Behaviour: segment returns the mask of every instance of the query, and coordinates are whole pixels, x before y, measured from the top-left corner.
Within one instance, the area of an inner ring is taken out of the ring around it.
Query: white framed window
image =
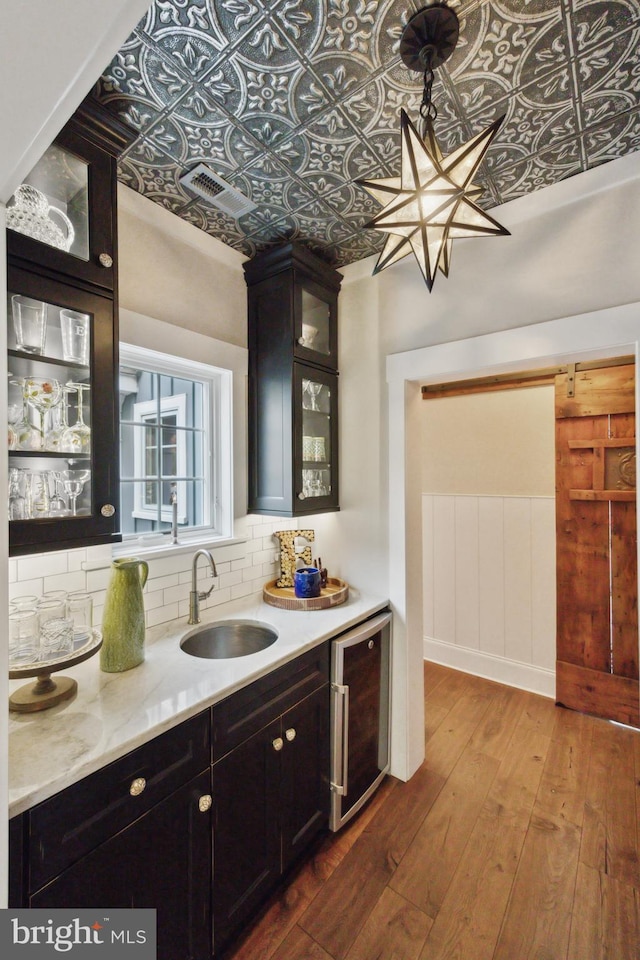
[[[227,537],[231,535],[232,501],[231,465],[232,461],[232,373],[228,370],[121,343],[119,379],[120,411],[120,468],[121,530],[124,538],[152,537],[171,532],[173,517],[173,498],[177,505],[176,515],[179,538],[200,537]]]

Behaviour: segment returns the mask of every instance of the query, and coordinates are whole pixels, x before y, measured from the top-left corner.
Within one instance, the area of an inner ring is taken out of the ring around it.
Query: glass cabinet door
[[[296,356],[334,370],[337,368],[336,295],[324,289],[321,285],[310,282],[305,282],[296,288],[296,341],[295,350]]]
[[[113,438],[112,416],[105,417],[105,396],[112,396],[109,372],[96,374],[96,355],[111,357],[111,301],[16,269],[9,270],[8,313],[7,441],[9,452],[8,516],[11,546],[17,549],[56,539],[63,548],[70,541],[112,534],[115,503],[108,486],[112,470],[117,467],[105,451],[108,434]]]
[[[300,512],[336,508],[337,488],[337,375],[298,364],[296,368],[296,392],[299,402],[299,427],[296,431],[296,455],[295,459],[297,504]]]
[[[109,289],[113,288],[113,231],[111,219],[110,157],[82,138],[67,131],[48,149],[7,202],[8,253],[36,264],[42,264],[62,273],[87,280]]]

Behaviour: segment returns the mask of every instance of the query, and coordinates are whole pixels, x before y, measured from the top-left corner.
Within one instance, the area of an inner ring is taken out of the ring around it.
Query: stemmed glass
[[[60,474],[65,492],[68,494],[72,516],[77,516],[77,498],[81,493],[87,480],[90,476],[90,470],[62,470]]]
[[[9,399],[8,414],[10,423],[9,444],[11,449],[20,450],[35,450],[41,448],[40,439],[37,432],[29,421],[27,399],[25,386],[26,382],[25,378],[10,379],[9,384],[20,388],[20,397],[19,402],[13,402],[10,395]],[[13,439],[13,446],[10,444]]]
[[[24,379],[24,395],[28,404],[35,408],[39,415],[40,421],[39,431],[40,435],[39,449],[44,449],[45,443],[45,417],[48,411],[60,401],[62,388],[57,380],[39,377],[29,377]]]
[[[321,391],[323,384],[312,381],[306,381],[305,386],[310,397],[310,409],[314,411],[318,411],[319,407],[318,408],[317,398]]]
[[[90,390],[90,385],[85,383],[67,382],[65,387],[72,391],[76,391],[78,395],[77,406],[77,420],[72,426],[68,426],[63,435],[61,445],[65,451],[80,453],[90,453],[91,445],[91,429],[85,422],[83,416],[84,392]]]
[[[65,500],[59,490],[62,483],[62,479],[59,471],[48,470],[45,475],[48,486],[50,506],[50,514],[53,516],[61,516],[67,513],[67,505]]]
[[[64,446],[65,434],[69,428],[67,412],[68,406],[68,397],[75,391],[65,385],[62,389],[62,399],[55,409],[58,416],[57,422],[51,428],[47,433],[45,439],[46,449],[56,451],[56,450],[77,452],[77,447],[68,448]]]

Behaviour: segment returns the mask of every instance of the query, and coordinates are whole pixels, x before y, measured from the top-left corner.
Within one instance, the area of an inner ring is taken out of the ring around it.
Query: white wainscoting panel
[[[423,585],[425,657],[553,697],[554,689],[556,603],[555,586],[555,499],[542,497],[455,496],[423,494]]]

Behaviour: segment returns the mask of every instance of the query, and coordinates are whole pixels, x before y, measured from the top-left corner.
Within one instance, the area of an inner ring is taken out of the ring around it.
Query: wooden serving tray
[[[266,603],[283,609],[296,610],[310,610],[321,609],[338,605],[346,601],[349,593],[349,585],[340,579],[329,577],[327,581],[327,586],[322,588],[320,596],[313,598],[296,598],[293,587],[276,587],[276,580],[272,580],[265,584],[263,591],[263,598]]]

